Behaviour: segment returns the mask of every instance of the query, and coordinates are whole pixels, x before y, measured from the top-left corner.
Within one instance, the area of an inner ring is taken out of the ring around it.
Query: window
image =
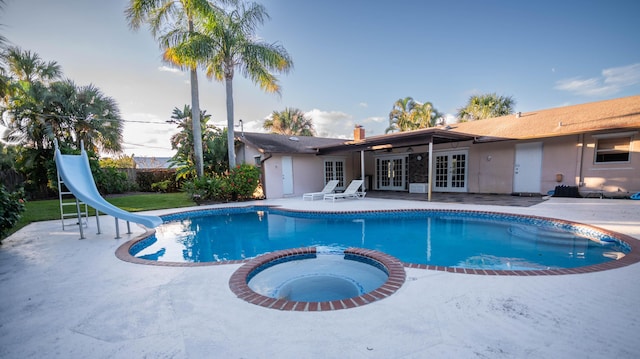
[[[595,161],[596,163],[619,162],[628,162],[630,158],[631,138],[630,136],[620,137],[606,137],[596,137],[596,146]]]
[[[254,156],[254,165],[257,167],[261,167],[261,155],[256,155],[258,156]]]

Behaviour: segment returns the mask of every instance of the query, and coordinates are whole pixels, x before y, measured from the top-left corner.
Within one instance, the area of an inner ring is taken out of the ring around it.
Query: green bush
[[[246,164],[242,164],[231,170],[227,177],[228,191],[233,199],[243,200],[252,198],[255,191],[258,186],[260,177],[260,170],[255,166]]]
[[[95,176],[96,185],[101,194],[110,194],[123,193],[131,190],[132,186],[126,174],[112,167],[97,169]]]
[[[5,190],[4,185],[0,184],[0,240],[2,240],[11,228],[17,223],[21,216],[21,215],[25,208],[24,203],[24,192],[21,190],[11,193]]]
[[[150,169],[146,170],[136,170],[136,182],[140,191],[147,192],[155,192],[159,189],[154,188],[154,184],[167,181],[166,188],[166,192],[178,192],[181,184],[176,178],[175,170],[169,169]]]
[[[176,182],[169,179],[167,180],[166,180],[154,183],[151,185],[151,189],[155,192],[164,193],[169,193],[172,185],[172,181],[174,183]]]
[[[186,192],[197,201],[217,201],[244,200],[252,198],[259,184],[260,170],[254,166],[244,164],[238,166],[225,175],[206,175],[201,178],[194,179],[185,183],[183,189]]]
[[[214,175],[213,176],[205,175],[205,176],[185,182],[183,189],[186,192],[196,201],[214,201],[212,200],[224,201],[228,200],[228,197],[225,193],[224,189],[225,185],[225,179],[222,177]]]

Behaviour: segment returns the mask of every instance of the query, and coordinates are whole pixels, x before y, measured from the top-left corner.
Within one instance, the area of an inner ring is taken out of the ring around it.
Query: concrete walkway
[[[386,299],[354,309],[324,312],[283,312],[250,304],[236,298],[228,287],[229,276],[241,265],[224,265],[186,268],[137,265],[121,261],[113,255],[119,245],[143,232],[133,225],[136,234],[114,240],[113,218],[105,217],[101,219],[103,235],[92,235],[96,223],[91,221],[87,240],[78,240],[78,232],[62,231],[59,221],[35,223],[17,232],[0,246],[0,358],[636,358],[640,356],[640,263],[608,271],[571,275],[522,277],[471,275],[406,268],[407,281],[399,291]],[[258,202],[296,209],[333,210],[431,208],[483,210],[553,217],[586,223],[627,234],[640,240],[640,201],[554,198],[529,207],[498,206],[377,199],[349,200],[334,204],[319,201],[309,202],[297,198]],[[155,211],[150,213],[161,214],[173,211]]]

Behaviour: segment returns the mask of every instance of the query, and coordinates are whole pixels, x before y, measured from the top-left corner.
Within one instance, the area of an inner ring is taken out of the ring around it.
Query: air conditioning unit
[[[425,183],[410,183],[409,186],[409,192],[412,193],[426,193],[427,191],[427,184]]]

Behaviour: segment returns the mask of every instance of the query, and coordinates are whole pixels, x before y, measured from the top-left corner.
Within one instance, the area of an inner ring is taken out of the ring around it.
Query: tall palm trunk
[[[190,72],[191,85],[192,113],[192,126],[194,149],[194,153],[196,172],[198,177],[202,177],[204,173],[203,160],[203,153],[202,136],[200,115],[197,71],[194,67]]]
[[[203,152],[202,137],[199,102],[199,96],[197,74],[197,69],[194,65],[190,71],[191,88],[192,110],[192,128],[194,147],[194,153],[196,173],[199,178],[203,177],[204,173],[203,160]],[[193,22],[190,18],[188,22],[188,28],[190,32],[193,32],[194,28]]]
[[[233,90],[232,79],[227,76],[225,81],[226,89],[226,96],[227,118],[227,124],[228,128],[227,133],[228,146],[229,164],[229,168],[232,169],[236,167],[235,149],[234,140],[234,113]]]

